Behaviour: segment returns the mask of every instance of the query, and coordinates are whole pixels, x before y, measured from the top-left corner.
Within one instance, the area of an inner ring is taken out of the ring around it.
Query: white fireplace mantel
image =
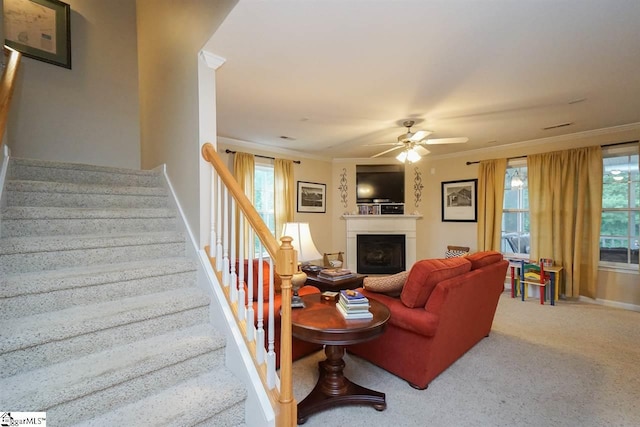
[[[406,267],[407,271],[416,262],[416,221],[422,217],[422,215],[343,215],[342,217],[346,222],[346,231],[347,243],[346,256],[347,268],[353,271],[357,271],[357,235],[368,234],[401,234],[405,235],[405,257]]]

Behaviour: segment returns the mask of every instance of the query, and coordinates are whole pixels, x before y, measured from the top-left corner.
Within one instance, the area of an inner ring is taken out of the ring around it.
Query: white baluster
[[[216,271],[220,272],[223,267],[223,260],[222,237],[222,201],[221,178],[217,175],[216,208],[217,206],[216,225],[217,230],[216,237],[217,235],[216,246]]]
[[[236,204],[235,199],[231,198],[230,201],[231,207],[230,219],[231,224],[230,233],[231,242],[230,245],[231,248],[230,253],[230,279],[231,293],[230,297],[232,302],[237,303],[238,299],[238,286],[236,270],[236,264],[237,252],[236,248],[237,244],[237,235],[236,212]]]
[[[259,250],[258,255],[258,297],[257,336],[257,343],[256,347],[257,351],[256,358],[261,365],[265,360],[265,349],[264,316],[263,301],[264,303],[264,292],[263,288],[260,284],[264,283],[263,253],[262,243],[260,242],[258,246]]]
[[[247,320],[246,324],[247,328],[247,340],[250,342],[254,341],[255,337],[255,328],[254,317],[255,315],[253,303],[254,295],[253,291],[254,287],[253,280],[253,276],[254,238],[253,229],[251,226],[248,231],[249,232],[249,236],[247,240],[249,246],[247,251],[248,263],[248,269],[247,294],[248,292],[247,301]],[[256,284],[261,288],[261,284],[260,282]]]
[[[244,243],[244,215],[241,214],[239,220],[238,228],[239,230],[239,249],[238,254],[239,266],[241,273],[242,277],[238,279],[238,317],[241,321],[246,319],[246,302],[244,280],[244,260],[245,256]]]
[[[210,258],[214,258],[216,253],[216,236],[215,225],[216,221],[215,208],[215,203],[217,195],[216,188],[216,177],[217,175],[214,168],[211,168],[211,180],[210,203],[210,226],[209,255]]]
[[[229,196],[227,187],[225,185],[224,190],[224,224],[223,247],[223,274],[222,278],[224,287],[228,287],[230,279],[229,274],[230,269],[229,262],[229,220]]]
[[[274,351],[275,343],[275,337],[274,330],[275,326],[274,313],[274,288],[273,261],[270,257],[269,264],[270,268],[269,283],[269,307],[268,330],[268,342],[267,365],[267,386],[272,390],[275,386],[275,372],[276,368],[275,366],[276,356]]]

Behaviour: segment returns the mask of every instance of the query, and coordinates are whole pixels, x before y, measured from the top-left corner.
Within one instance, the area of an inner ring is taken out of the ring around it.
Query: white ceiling
[[[469,143],[428,147],[438,155],[640,122],[640,0],[253,0],[240,0],[204,49],[227,60],[216,72],[219,136],[335,158],[368,157],[390,147],[367,145],[396,142],[396,137],[405,131],[401,121],[411,117],[417,123],[412,130],[433,130],[432,138],[469,136]],[[541,128],[568,122],[573,125],[551,130]]]

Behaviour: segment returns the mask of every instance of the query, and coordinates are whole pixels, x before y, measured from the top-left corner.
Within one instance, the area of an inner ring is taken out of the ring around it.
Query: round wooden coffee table
[[[297,405],[297,424],[305,423],[309,415],[337,405],[352,404],[368,404],[381,411],[386,408],[385,394],[357,385],[346,378],[343,372],[345,364],[343,359],[345,346],[370,340],[380,335],[384,330],[390,315],[389,309],[385,305],[370,299],[370,309],[374,318],[365,320],[346,320],[337,310],[335,301],[324,301],[319,294],[303,295],[306,308],[292,310],[292,333],[296,338],[325,345],[326,360],[319,362],[320,375],[317,384],[307,397]]]

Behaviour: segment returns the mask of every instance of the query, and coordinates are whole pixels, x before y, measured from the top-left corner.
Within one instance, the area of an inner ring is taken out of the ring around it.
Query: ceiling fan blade
[[[429,145],[446,144],[459,143],[464,143],[468,142],[469,138],[465,137],[456,137],[452,138],[447,138],[429,139],[422,142],[425,143]]]
[[[420,141],[431,134],[433,132],[429,131],[421,130],[416,132],[408,139],[411,141],[415,141],[413,142]]]
[[[400,143],[396,142],[391,142],[393,143],[385,143],[367,144],[363,144],[363,146],[389,146],[394,145],[401,146]]]
[[[429,154],[431,152],[423,146],[421,145],[415,145],[414,147],[414,151],[415,151],[421,156],[425,156]]]
[[[385,154],[395,150],[404,147],[400,145],[399,145],[395,147],[394,147],[379,153],[372,156],[370,157],[373,158],[379,157]]]

